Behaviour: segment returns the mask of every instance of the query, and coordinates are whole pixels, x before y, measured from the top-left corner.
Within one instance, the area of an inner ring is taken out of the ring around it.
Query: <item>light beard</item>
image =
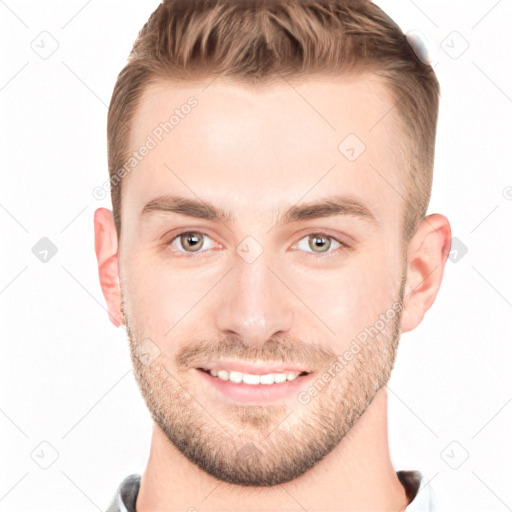
[[[401,309],[368,343],[360,343],[360,349],[308,404],[297,402],[297,407],[291,410],[283,404],[254,405],[232,404],[228,406],[205,402],[190,377],[193,368],[190,364],[196,352],[185,347],[175,359],[182,364],[170,363],[163,356],[147,366],[136,356],[137,330],[133,330],[123,301],[123,313],[130,345],[130,352],[136,381],[152,418],[171,443],[191,462],[218,480],[241,486],[271,486],[286,483],[304,474],[325,457],[336,447],[370,405],[378,390],[388,382],[395,361],[400,334]],[[236,351],[243,360],[250,360],[250,356],[259,355],[264,360],[282,360],[283,354],[289,353],[292,361],[302,360],[308,354],[326,370],[337,358],[337,354],[328,348],[299,341],[286,343],[272,339],[255,351],[235,338],[223,338],[220,344],[209,343],[212,353],[232,356]],[[395,303],[402,303],[405,279],[402,280],[399,296]],[[321,380],[322,371],[318,371],[318,380]],[[281,353],[280,358],[271,358]]]

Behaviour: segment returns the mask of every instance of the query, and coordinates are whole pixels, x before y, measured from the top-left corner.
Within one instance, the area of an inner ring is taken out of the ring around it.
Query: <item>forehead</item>
[[[334,194],[349,194],[364,199],[379,220],[397,222],[404,195],[400,159],[397,155],[399,130],[393,101],[386,86],[371,74],[348,78],[321,78],[299,81],[286,80],[267,86],[247,86],[218,79],[196,83],[172,84],[163,82],[149,86],[144,92],[133,119],[129,142],[130,151],[139,153],[123,182],[123,214],[136,219],[148,201],[165,193],[200,199],[222,206],[225,210],[251,212],[252,218],[291,204]]]

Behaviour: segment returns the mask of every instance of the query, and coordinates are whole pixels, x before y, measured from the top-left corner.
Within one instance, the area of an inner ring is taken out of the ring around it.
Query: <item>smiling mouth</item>
[[[229,381],[236,384],[263,385],[279,384],[285,382],[292,381],[296,379],[310,374],[310,372],[302,371],[272,372],[265,374],[257,374],[245,373],[237,371],[219,370],[209,370],[202,368],[196,368],[200,371],[207,373],[213,377],[225,381]]]

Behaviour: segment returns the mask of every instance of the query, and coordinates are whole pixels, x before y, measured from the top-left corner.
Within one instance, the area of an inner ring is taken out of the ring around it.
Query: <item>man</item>
[[[285,510],[390,511],[435,510],[420,471],[395,471],[388,450],[386,385],[394,364],[400,334],[415,329],[437,296],[451,242],[450,222],[441,214],[425,215],[430,197],[440,87],[431,67],[416,56],[399,27],[371,1],[164,0],[141,30],[130,57],[115,86],[108,116],[108,154],[113,211],[100,207],[95,213],[95,244],[101,284],[113,324],[126,328],[135,377],[154,423],[150,456],[143,475],[131,474],[120,485],[108,511],[219,510],[281,511]]]

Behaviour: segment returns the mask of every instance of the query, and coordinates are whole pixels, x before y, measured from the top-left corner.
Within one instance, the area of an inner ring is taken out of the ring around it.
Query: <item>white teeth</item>
[[[287,374],[275,374],[274,377],[275,383],[281,383],[286,381],[287,379]]]
[[[231,371],[230,373],[229,371],[229,380],[236,383],[241,383],[243,379],[244,374],[240,373],[242,372]]]
[[[245,384],[249,384],[256,385],[260,383],[260,376],[256,375],[248,374],[243,374],[243,375],[242,379]],[[231,381],[231,376],[230,379]]]
[[[268,385],[276,383],[282,383],[286,381],[290,381],[295,379],[299,376],[301,372],[272,373],[263,375],[258,375],[248,374],[236,371],[216,370],[208,370],[208,373],[225,381],[229,380],[235,383],[242,383],[253,385],[265,384]]]
[[[219,370],[217,373],[217,377],[221,379],[226,381],[229,380],[229,372],[224,370]]]
[[[275,382],[274,379],[274,375],[272,374],[269,374],[265,375],[261,375],[259,378],[259,383],[262,384],[272,384]]]

